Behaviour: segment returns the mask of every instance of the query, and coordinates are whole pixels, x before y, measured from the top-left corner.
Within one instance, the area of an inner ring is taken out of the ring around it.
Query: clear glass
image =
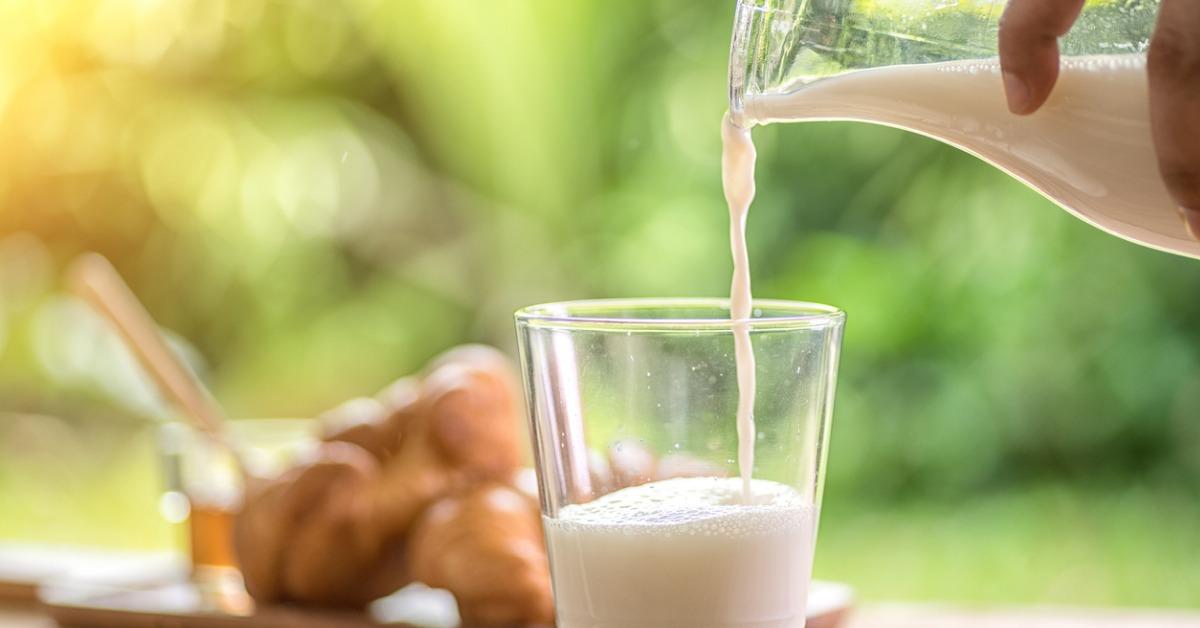
[[[517,312],[517,328],[560,628],[668,626],[802,626],[818,508],[820,504],[844,314],[835,308],[816,304],[758,300],[750,327],[757,364],[755,481],[761,480],[782,485],[806,505],[812,522],[799,537],[797,554],[766,555],[767,546],[749,538],[717,546],[719,531],[684,526],[672,533],[669,524],[696,514],[686,503],[674,514],[667,505],[653,522],[665,536],[644,537],[620,526],[617,510],[606,513],[619,521],[600,537],[555,537],[573,507],[608,507],[605,495],[627,487],[661,487],[664,479],[684,477],[722,477],[739,487],[735,417],[738,393],[729,302],[714,300],[609,300],[570,302],[530,307]],[[678,538],[695,534],[710,540],[691,543]],[[687,617],[699,613],[706,618],[701,623]]]
[[[231,453],[186,423],[176,422],[162,426],[159,440],[165,491],[160,501],[160,511],[170,522],[186,524],[188,536],[188,549],[195,579],[200,582],[219,581],[238,575],[232,541],[232,521],[241,504],[244,490],[243,477]],[[228,422],[228,433],[241,449],[247,464],[253,467],[249,471],[258,477],[270,478],[279,474],[297,459],[315,450],[317,442],[315,421],[302,419],[242,419]]]

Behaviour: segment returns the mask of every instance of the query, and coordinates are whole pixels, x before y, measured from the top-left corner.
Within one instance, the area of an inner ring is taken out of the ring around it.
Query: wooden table
[[[1141,611],[1064,608],[1024,608],[973,610],[949,606],[896,604],[869,605],[858,610],[850,621],[848,628],[1200,628],[1200,612]],[[55,628],[54,622],[31,605],[0,605],[0,628]]]
[[[57,625],[47,616],[39,612],[37,608],[31,605],[3,602],[0,606],[0,628],[53,628]]]

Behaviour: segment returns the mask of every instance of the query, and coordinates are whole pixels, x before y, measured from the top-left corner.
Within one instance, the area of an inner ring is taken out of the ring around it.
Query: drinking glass
[[[645,555],[622,564],[629,548],[604,542],[603,556],[566,555],[550,532],[566,508],[587,504],[614,490],[682,476],[726,477],[738,487],[738,438],[735,419],[738,397],[733,331],[728,302],[720,299],[570,301],[529,307],[516,312],[518,338],[560,628],[698,625],[684,620],[676,601],[694,615],[701,611],[712,614],[705,626],[802,626],[825,464],[844,313],[820,304],[756,300],[749,326],[757,366],[756,427],[753,478],[789,487],[804,503],[811,521],[804,526],[795,560],[781,566],[787,573],[761,573],[750,582],[733,582],[734,574],[722,573],[717,555],[687,555],[690,547],[650,542]],[[713,569],[677,570],[673,578],[656,577],[665,562],[712,564]],[[731,552],[754,552],[754,540],[739,540]],[[765,607],[788,609],[765,620],[756,612]],[[764,567],[778,566],[771,557],[759,556]],[[679,505],[681,516],[694,516],[688,505]]]
[[[187,528],[189,553],[193,577],[198,584],[220,583],[239,578],[232,540],[233,519],[242,502],[244,489],[242,472],[230,451],[187,423],[171,422],[161,428],[159,442],[165,491],[160,500],[161,513],[172,523],[184,523]],[[238,446],[250,472],[259,477],[269,478],[278,475],[297,459],[315,450],[317,442],[315,421],[303,419],[243,419],[229,421],[227,428],[230,437]]]

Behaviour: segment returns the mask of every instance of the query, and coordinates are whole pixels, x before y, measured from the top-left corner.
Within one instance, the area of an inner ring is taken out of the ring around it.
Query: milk
[[[747,96],[745,118],[758,123],[809,120],[860,120],[894,126],[930,136],[966,150],[1022,180],[1085,221],[1121,237],[1158,249],[1200,258],[1200,244],[1190,237],[1158,173],[1149,124],[1148,89],[1144,55],[1130,54],[1063,58],[1059,79],[1047,103],[1032,116],[1015,116],[1007,110],[998,60],[985,60],[885,67],[852,72],[777,93]]]
[[[761,480],[752,480],[753,498],[747,501],[739,478],[679,478],[623,489],[589,503],[567,506],[544,520],[560,628],[796,628],[803,627],[817,512],[801,495],[787,485]]]
[[[744,494],[748,499],[752,492],[751,480],[753,469],[756,432],[753,415],[756,392],[755,360],[750,338],[749,322],[752,305],[750,272],[746,240],[746,223],[749,209],[755,194],[754,174],[756,153],[749,130],[737,127],[727,114],[722,123],[723,152],[722,159],[723,186],[730,217],[730,239],[734,270],[731,285],[730,305],[738,387],[738,401],[736,419],[738,439],[738,461]]]

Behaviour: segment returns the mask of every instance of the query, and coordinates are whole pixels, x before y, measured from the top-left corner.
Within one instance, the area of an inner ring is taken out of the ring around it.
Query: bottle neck
[[[729,106],[732,120],[743,128],[754,124],[753,97],[774,92],[789,91],[818,80],[858,70],[884,66],[994,57],[999,16],[1006,0],[963,0],[916,11],[906,4],[849,0],[738,0],[730,49],[729,86]]]
[[[754,119],[747,111],[748,96],[762,93],[783,75],[782,64],[796,44],[799,33],[798,20],[802,10],[800,0],[739,0],[736,7],[730,53],[729,76],[729,108],[731,120],[738,126],[745,128],[753,125]]]

